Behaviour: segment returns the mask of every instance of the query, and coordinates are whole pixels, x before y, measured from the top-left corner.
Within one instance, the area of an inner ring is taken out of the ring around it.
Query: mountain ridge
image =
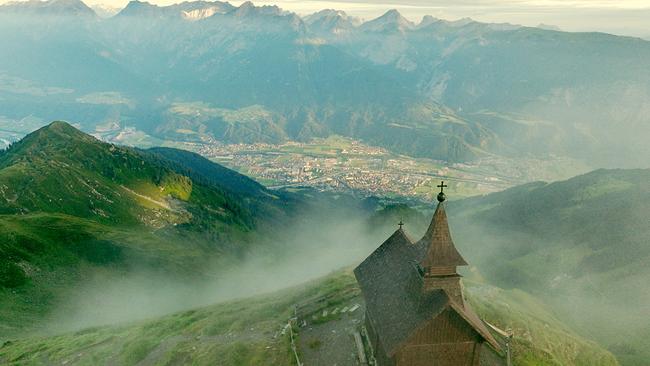
[[[25,1],[11,1],[0,5],[0,12],[6,12],[20,14],[44,15],[73,16],[94,19],[97,15],[93,9],[88,6],[81,0],[48,0],[44,1],[38,0],[29,0]]]
[[[34,132],[13,145],[0,156],[0,167],[6,180],[3,195],[7,197],[13,196],[18,197],[11,203],[9,199],[1,207],[8,212],[50,211],[94,216],[101,221],[105,219],[130,222],[135,222],[140,214],[133,212],[126,206],[118,210],[113,218],[107,212],[120,206],[114,205],[124,193],[122,189],[153,197],[152,202],[164,201],[166,195],[182,201],[190,201],[192,190],[197,188],[186,178],[152,162],[143,154],[138,151],[104,143],[76,129],[65,122],[57,121]],[[76,197],[76,203],[73,209],[49,203],[62,201],[58,192],[51,190],[51,183],[68,192],[66,200]],[[29,191],[21,191],[19,187],[29,187]],[[158,192],[154,191],[156,186],[160,186]],[[92,197],[85,203],[86,197]],[[58,169],[52,170],[55,165]]]

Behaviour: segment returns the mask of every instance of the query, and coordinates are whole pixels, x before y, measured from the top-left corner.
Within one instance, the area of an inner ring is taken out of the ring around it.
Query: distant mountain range
[[[0,8],[3,13],[32,15],[61,16],[69,16],[92,17],[96,15],[95,11],[93,10],[81,1],[75,0],[51,0],[47,1],[35,0],[28,0],[26,1],[11,1],[1,5]]]
[[[53,0],[8,3],[0,7],[0,48],[10,56],[0,58],[0,127],[11,132],[25,121],[63,119],[79,123],[87,131],[132,127],[157,138],[182,141],[271,142],[302,140],[335,134],[349,136],[405,154],[457,162],[493,155],[544,157],[553,154],[584,159],[593,165],[646,165],[650,152],[644,137],[650,133],[650,43],[644,40],[598,33],[573,33],[503,24],[484,24],[467,19],[448,21],[427,16],[417,25],[393,10],[365,23],[338,10],[324,10],[303,18],[274,6],[256,6],[249,2],[236,6],[223,2],[195,1],[162,7],[134,0],[114,16],[103,20],[79,0]]]

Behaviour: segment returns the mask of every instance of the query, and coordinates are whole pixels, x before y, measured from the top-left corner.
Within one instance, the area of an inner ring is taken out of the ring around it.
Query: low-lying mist
[[[244,259],[221,258],[208,268],[202,269],[207,278],[189,280],[185,277],[150,269],[137,269],[128,273],[97,272],[66,293],[63,300],[51,314],[46,332],[62,332],[93,326],[113,324],[158,316],[182,310],[243,297],[270,292],[321,277],[337,269],[357,264],[384,240],[397,225],[370,229],[368,220],[372,212],[361,210],[331,209],[315,209],[304,215],[292,226],[281,228],[282,234],[274,243],[253,245]]]
[[[625,226],[613,225],[612,211],[598,219],[589,217],[593,222],[578,224],[580,218],[597,211],[573,207],[570,216],[567,210],[549,210],[538,216],[534,213],[534,205],[525,209],[527,218],[505,217],[498,210],[487,214],[479,204],[474,203],[458,208],[450,205],[450,225],[459,251],[482,278],[492,285],[507,289],[518,289],[534,296],[541,301],[570,329],[610,350],[623,365],[642,365],[637,361],[649,357],[647,336],[650,326],[648,319],[650,299],[650,273],[647,266],[647,230],[634,222],[639,218],[648,217],[646,213],[624,216]],[[585,213],[575,214],[578,209],[584,209]]]
[[[302,215],[289,226],[280,228],[281,234],[271,243],[253,245],[247,255],[240,259],[220,258],[202,272],[209,273],[204,278],[193,280],[170,273],[143,269],[117,275],[113,272],[99,272],[71,290],[51,314],[46,330],[55,333],[99,325],[114,324],[154,317],[183,310],[275,291],[321,277],[335,270],[356,265],[386,239],[396,228],[400,216],[380,215],[371,210],[327,207],[315,209]],[[485,215],[474,198],[459,204],[450,201],[447,209],[454,242],[470,266],[459,270],[470,279],[481,281],[507,289],[519,289],[540,299],[570,329],[577,331],[587,338],[596,340],[620,357],[620,350],[642,351],[644,342],[638,336],[648,329],[646,305],[650,299],[650,288],[647,281],[648,272],[642,258],[627,260],[621,269],[589,266],[606,248],[599,249],[591,239],[580,236],[569,225],[567,233],[559,235],[532,228],[550,226],[515,224],[503,216],[499,222],[490,219],[495,215]],[[406,228],[412,239],[420,239],[432,213],[416,213],[411,217],[405,216]],[[631,250],[635,235],[630,234],[618,246],[618,251]],[[611,255],[603,260],[614,260]]]

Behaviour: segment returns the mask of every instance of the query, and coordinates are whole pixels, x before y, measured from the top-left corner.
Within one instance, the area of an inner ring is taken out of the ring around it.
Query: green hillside
[[[488,281],[504,288],[520,289],[535,295],[549,304],[568,325],[609,348],[618,358],[623,365],[646,365],[650,355],[650,324],[648,317],[650,270],[647,264],[650,260],[650,188],[647,183],[650,179],[650,170],[599,170],[566,181],[549,184],[535,183],[489,195],[450,203],[452,229],[462,251]]]
[[[238,174],[221,167],[212,167],[210,180],[194,178],[179,172],[192,170],[157,154],[103,143],[63,122],[55,122],[23,138],[0,155],[0,335],[28,331],[60,299],[63,290],[101,270],[116,273],[127,273],[132,269],[148,268],[172,273],[178,276],[200,277],[206,265],[223,256],[232,256],[245,251],[255,234],[253,229],[263,226],[269,210],[282,211],[268,202],[252,206],[260,193],[241,192],[242,182],[265,191],[261,186]]]
[[[290,349],[288,335],[281,332],[293,312],[294,305],[299,303],[314,308],[316,313],[348,301],[361,301],[354,277],[347,271],[333,274],[322,279],[267,295],[244,299],[179,313],[152,320],[110,327],[99,327],[53,337],[23,339],[5,343],[0,349],[0,361],[12,365],[26,365],[47,363],[73,365],[117,364],[126,365],[178,365],[182,364],[205,365],[272,365],[283,366],[295,364]],[[613,366],[617,364],[612,355],[568,330],[538,302],[519,291],[508,291],[476,283],[469,283],[467,293],[471,302],[486,319],[502,327],[511,326],[516,333],[513,351],[514,365]],[[295,327],[299,337],[302,329]],[[339,337],[349,337],[343,331]],[[335,321],[337,317],[331,317],[328,321]]]
[[[4,200],[0,202],[0,213],[7,214],[42,212],[65,213],[109,224],[138,224],[159,225],[191,221],[186,211],[201,206],[197,209],[219,211],[220,222],[235,222],[245,227],[249,221],[246,213],[241,211],[234,200],[221,191],[194,184],[189,178],[176,173],[140,151],[103,143],[63,122],[55,122],[34,132],[15,144],[0,156],[0,184]]]

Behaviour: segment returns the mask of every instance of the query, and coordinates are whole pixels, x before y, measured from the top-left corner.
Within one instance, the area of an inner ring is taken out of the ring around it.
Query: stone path
[[[354,300],[349,303],[343,304],[320,311],[316,314],[306,315],[304,320],[299,319],[299,324],[303,325],[299,329],[299,349],[305,365],[312,366],[354,366],[361,365],[355,341],[354,334],[360,326],[363,319],[364,307]],[[350,312],[350,308],[355,310]],[[343,308],[347,311],[342,312]]]

